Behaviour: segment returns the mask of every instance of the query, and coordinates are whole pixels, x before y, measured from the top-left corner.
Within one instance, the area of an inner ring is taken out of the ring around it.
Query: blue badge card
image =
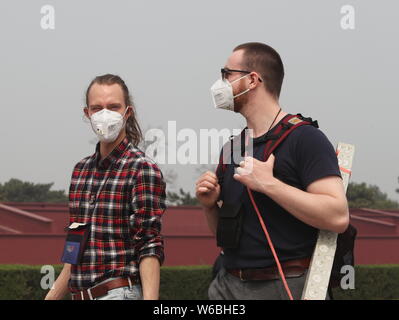
[[[64,248],[63,255],[61,261],[65,263],[73,264],[74,265],[78,264],[78,261],[80,249],[80,244],[81,243],[77,242],[66,241]]]

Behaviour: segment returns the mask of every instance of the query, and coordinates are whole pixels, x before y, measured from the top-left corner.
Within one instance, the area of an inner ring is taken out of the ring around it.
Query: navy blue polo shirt
[[[303,125],[294,130],[277,148],[274,152],[275,157],[274,176],[283,182],[304,191],[312,182],[327,176],[337,176],[341,177],[336,154],[332,145],[322,131],[311,125]],[[226,168],[224,181],[221,185],[221,200],[233,202],[240,198],[243,205],[243,225],[238,248],[223,248],[224,254],[223,263],[225,268],[229,269],[236,268],[262,268],[275,265],[274,259],[256,213],[250,200],[246,188],[232,177],[235,165],[231,164]],[[302,222],[264,194],[253,191],[254,198],[260,211],[276,250],[278,257],[282,261],[311,257],[317,238],[317,229]],[[263,155],[265,144],[265,136],[253,139],[254,158],[263,161]]]

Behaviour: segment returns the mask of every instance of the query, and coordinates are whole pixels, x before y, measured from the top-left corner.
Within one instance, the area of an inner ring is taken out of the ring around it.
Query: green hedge
[[[399,265],[381,265],[379,266],[357,266],[355,277],[355,290],[350,290],[334,289],[334,299],[399,299]],[[180,267],[162,267],[161,272],[161,283],[160,298],[163,300],[207,299],[207,291],[211,278],[211,266],[182,266]],[[43,299],[47,291],[40,288],[40,284],[41,278],[45,275],[40,273],[41,266],[13,265],[0,265],[0,300],[8,300],[25,299],[30,300]],[[54,266],[57,277],[61,270],[62,266]]]

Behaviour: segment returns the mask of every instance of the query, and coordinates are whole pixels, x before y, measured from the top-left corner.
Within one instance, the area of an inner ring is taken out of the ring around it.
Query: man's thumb
[[[241,176],[237,173],[236,172],[233,176],[234,179],[240,182],[241,182]]]
[[[275,156],[272,154],[271,153],[267,161],[266,162],[270,164],[274,165],[275,160]]]

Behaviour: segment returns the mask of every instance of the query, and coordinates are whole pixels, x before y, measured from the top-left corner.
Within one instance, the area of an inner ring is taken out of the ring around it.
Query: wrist
[[[268,196],[272,195],[279,187],[281,183],[281,181],[274,177],[273,178],[268,181],[268,182],[263,184],[262,187],[262,193]]]
[[[155,294],[146,294],[148,295],[143,295],[143,300],[159,300],[159,296]]]
[[[60,299],[53,290],[50,290],[47,294],[45,298],[45,300],[58,300]]]

